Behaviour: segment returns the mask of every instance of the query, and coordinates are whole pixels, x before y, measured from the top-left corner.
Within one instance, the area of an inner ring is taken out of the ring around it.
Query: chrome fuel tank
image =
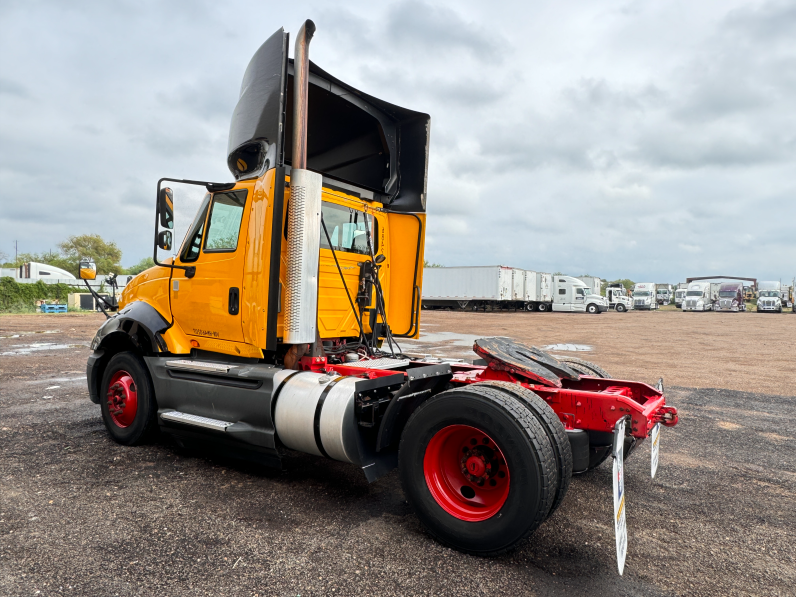
[[[359,456],[356,437],[357,425],[354,412],[356,383],[362,380],[354,377],[342,377],[312,372],[300,372],[289,377],[280,387],[274,411],[274,421],[277,437],[287,448],[350,463],[359,464]]]

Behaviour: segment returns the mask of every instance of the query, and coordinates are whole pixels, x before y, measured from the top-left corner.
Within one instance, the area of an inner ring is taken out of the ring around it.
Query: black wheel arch
[[[95,404],[99,403],[99,388],[106,365],[113,356],[121,352],[129,351],[142,356],[151,356],[168,352],[167,346],[160,334],[170,327],[171,323],[162,316],[153,306],[141,301],[135,301],[104,322],[95,335],[91,345],[93,351],[88,360],[87,367],[87,379],[90,400]]]

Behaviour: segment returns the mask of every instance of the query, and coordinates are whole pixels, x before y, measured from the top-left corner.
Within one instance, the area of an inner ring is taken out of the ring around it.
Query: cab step
[[[165,363],[166,368],[206,373],[228,373],[230,369],[236,368],[235,365],[228,364],[194,360],[170,360]]]
[[[169,411],[161,415],[161,419],[167,421],[180,423],[188,425],[210,429],[218,431],[226,432],[227,428],[233,425],[234,423],[176,411]]]

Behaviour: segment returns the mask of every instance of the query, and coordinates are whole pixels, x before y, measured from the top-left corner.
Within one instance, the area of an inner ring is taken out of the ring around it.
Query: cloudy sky
[[[151,253],[154,193],[159,176],[232,180],[224,162],[228,127],[246,65],[257,47],[281,25],[294,34],[306,17],[318,25],[310,56],[324,69],[368,93],[432,115],[426,257],[443,265],[505,265],[547,271],[673,283],[692,275],[723,274],[790,280],[796,273],[796,2],[711,1],[427,2],[422,1],[254,2],[147,1],[47,2],[3,0],[0,11],[0,251],[13,256],[15,239],[21,252],[46,251],[71,234],[98,233],[119,243],[127,266]]]

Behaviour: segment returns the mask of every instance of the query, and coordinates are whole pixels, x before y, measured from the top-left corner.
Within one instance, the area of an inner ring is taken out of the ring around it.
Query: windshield
[[[737,291],[724,290],[719,292],[719,296],[723,298],[733,298],[737,296]]]
[[[634,297],[647,297],[651,294],[647,291],[635,291],[634,293]]]
[[[703,296],[703,291],[699,290],[688,290],[686,296],[693,297],[699,297]]]
[[[778,297],[780,296],[778,291],[774,290],[771,290],[767,291],[760,291],[759,296],[762,297]]]
[[[582,288],[584,295],[588,295],[592,293],[591,289],[587,288]]]

